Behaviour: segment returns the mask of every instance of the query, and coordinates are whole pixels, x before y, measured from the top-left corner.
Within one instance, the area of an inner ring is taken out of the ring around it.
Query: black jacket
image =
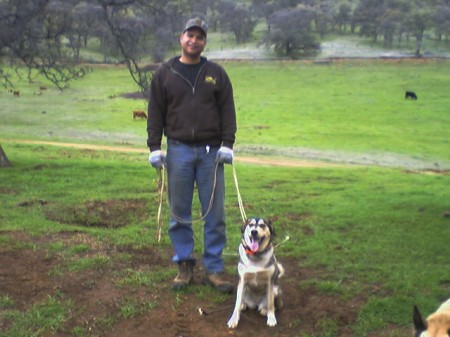
[[[153,77],[151,85],[148,112],[147,128],[148,136],[147,144],[151,151],[160,150],[163,133],[168,138],[195,145],[221,145],[233,148],[237,128],[232,86],[228,76],[222,66],[210,61],[206,61],[200,71],[194,86],[173,68],[174,63],[176,58],[172,58],[158,68]]]

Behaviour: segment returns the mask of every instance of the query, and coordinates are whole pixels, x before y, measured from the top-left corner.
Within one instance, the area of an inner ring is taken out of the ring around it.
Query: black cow
[[[405,94],[405,99],[410,99],[417,100],[418,97],[417,96],[415,92],[410,91],[406,91]]]

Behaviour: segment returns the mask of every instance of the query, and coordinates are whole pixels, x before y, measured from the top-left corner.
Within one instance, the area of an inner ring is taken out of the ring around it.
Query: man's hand
[[[215,161],[216,161],[216,163],[228,164],[232,164],[233,160],[233,150],[227,147],[221,146],[223,147],[220,147],[217,153]]]
[[[161,150],[158,150],[150,152],[149,157],[149,162],[153,168],[159,169],[163,168],[164,165],[165,167],[165,156],[162,152]]]

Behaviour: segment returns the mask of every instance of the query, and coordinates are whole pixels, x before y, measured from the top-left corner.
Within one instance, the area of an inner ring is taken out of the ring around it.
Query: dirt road
[[[290,167],[341,167],[352,166],[348,164],[326,162],[322,161],[312,161],[301,160],[262,156],[242,156],[236,153],[234,161],[251,164],[275,166]],[[120,146],[112,146],[74,143],[58,142],[47,141],[25,140],[1,139],[0,143],[9,143],[32,144],[61,147],[68,147],[80,149],[95,150],[110,151],[136,153],[148,153],[148,149],[140,148],[135,148]]]

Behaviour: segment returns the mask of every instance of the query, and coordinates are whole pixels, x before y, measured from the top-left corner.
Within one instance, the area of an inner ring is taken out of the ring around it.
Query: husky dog
[[[282,292],[279,283],[279,279],[284,273],[284,268],[277,260],[273,254],[274,250],[272,243],[274,236],[274,230],[269,220],[254,218],[245,222],[241,229],[242,235],[242,239],[239,248],[239,252],[240,260],[238,265],[239,281],[237,291],[235,307],[232,315],[228,322],[228,328],[237,328],[240,317],[240,313],[247,308],[254,309],[258,309],[261,315],[267,316],[267,326],[275,326],[277,322],[275,315],[275,310],[281,309],[283,305]]]

